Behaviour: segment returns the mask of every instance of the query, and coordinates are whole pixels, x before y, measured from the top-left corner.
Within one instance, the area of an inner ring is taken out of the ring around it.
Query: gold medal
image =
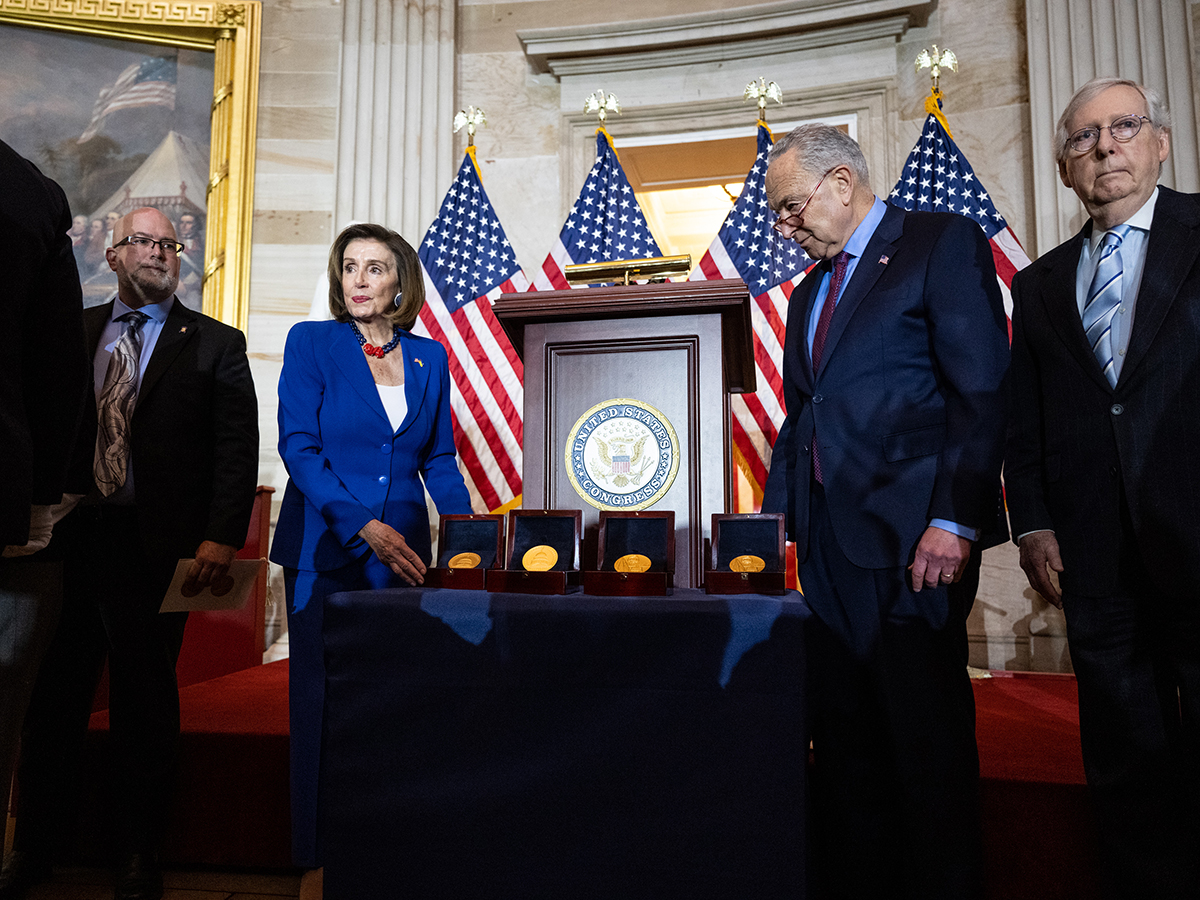
[[[748,554],[736,557],[730,561],[730,569],[735,572],[746,573],[755,573],[760,572],[765,568],[765,564],[764,560],[757,556]]]
[[[615,560],[614,569],[619,572],[626,573],[638,573],[647,571],[651,565],[651,561],[648,557],[638,554],[627,554]]]
[[[548,545],[536,545],[528,550],[522,557],[522,563],[525,570],[530,571],[549,571],[558,560],[557,550]]]
[[[448,563],[448,568],[453,569],[471,569],[476,568],[480,564],[481,558],[478,554],[471,552],[464,552],[456,555],[451,558]]]

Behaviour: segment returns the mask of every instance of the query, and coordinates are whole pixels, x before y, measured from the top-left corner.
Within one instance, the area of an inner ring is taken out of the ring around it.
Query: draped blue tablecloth
[[[325,851],[325,892],[331,900],[390,898],[504,898],[572,900],[803,898],[805,761],[803,623],[808,614],[800,595],[708,597],[699,591],[679,590],[668,598],[554,597],[463,591],[404,589],[334,594],[325,613],[326,716],[320,792]]]

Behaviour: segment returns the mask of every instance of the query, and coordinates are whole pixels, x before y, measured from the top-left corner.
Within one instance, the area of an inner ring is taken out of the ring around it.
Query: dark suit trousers
[[[79,763],[95,691],[106,656],[109,663],[110,731],[113,765],[114,835],[118,852],[157,852],[170,800],[179,727],[179,705],[175,669],[187,615],[157,613],[178,560],[147,558],[138,536],[132,507],[80,507],[54,529],[65,558],[63,613],[36,684],[26,718],[18,776],[19,804],[15,848],[56,857],[73,829]]]
[[[1100,598],[1063,593],[1069,647],[1078,682],[1083,759],[1114,898],[1143,897],[1168,900],[1200,898],[1200,597],[1188,598],[1189,602],[1169,599],[1156,590],[1142,561],[1126,513],[1123,517],[1119,594]]]
[[[7,813],[12,774],[24,717],[43,656],[49,644],[58,620],[62,593],[62,562],[44,550],[28,557],[0,559],[0,815]]]
[[[874,617],[879,631],[870,652],[852,651],[836,623],[825,623],[819,613],[805,625],[808,656],[808,699],[814,762],[811,781],[812,895],[820,900],[862,900],[876,897],[969,900],[981,894],[981,854],[974,698],[964,664],[966,637],[963,611],[952,609],[943,628],[935,628],[919,616],[890,613],[909,592],[905,568],[869,570],[852,565],[841,552],[830,524],[823,490],[814,483],[810,508],[810,552],[799,573],[806,596],[836,600],[857,627]]]

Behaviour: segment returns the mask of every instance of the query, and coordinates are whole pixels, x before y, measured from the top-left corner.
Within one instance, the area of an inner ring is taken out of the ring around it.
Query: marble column
[[[415,246],[437,212],[439,202],[452,181],[455,163],[452,124],[454,112],[455,0],[344,0],[344,14],[334,216],[335,231],[351,220],[378,222],[398,231]]]
[[[1027,0],[1026,7],[1037,253],[1043,253],[1072,236],[1087,219],[1076,196],[1059,181],[1052,143],[1055,125],[1075,89],[1093,77],[1110,75],[1134,80],[1160,91],[1173,117],[1172,150],[1162,172],[1160,183],[1188,193],[1200,190],[1200,180],[1192,61],[1189,0]]]

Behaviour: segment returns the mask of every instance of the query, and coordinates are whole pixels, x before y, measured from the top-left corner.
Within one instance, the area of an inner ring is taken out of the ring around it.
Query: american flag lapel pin
[[[887,265],[889,261],[889,257],[886,255],[881,255],[879,260],[879,264],[883,265]]]

